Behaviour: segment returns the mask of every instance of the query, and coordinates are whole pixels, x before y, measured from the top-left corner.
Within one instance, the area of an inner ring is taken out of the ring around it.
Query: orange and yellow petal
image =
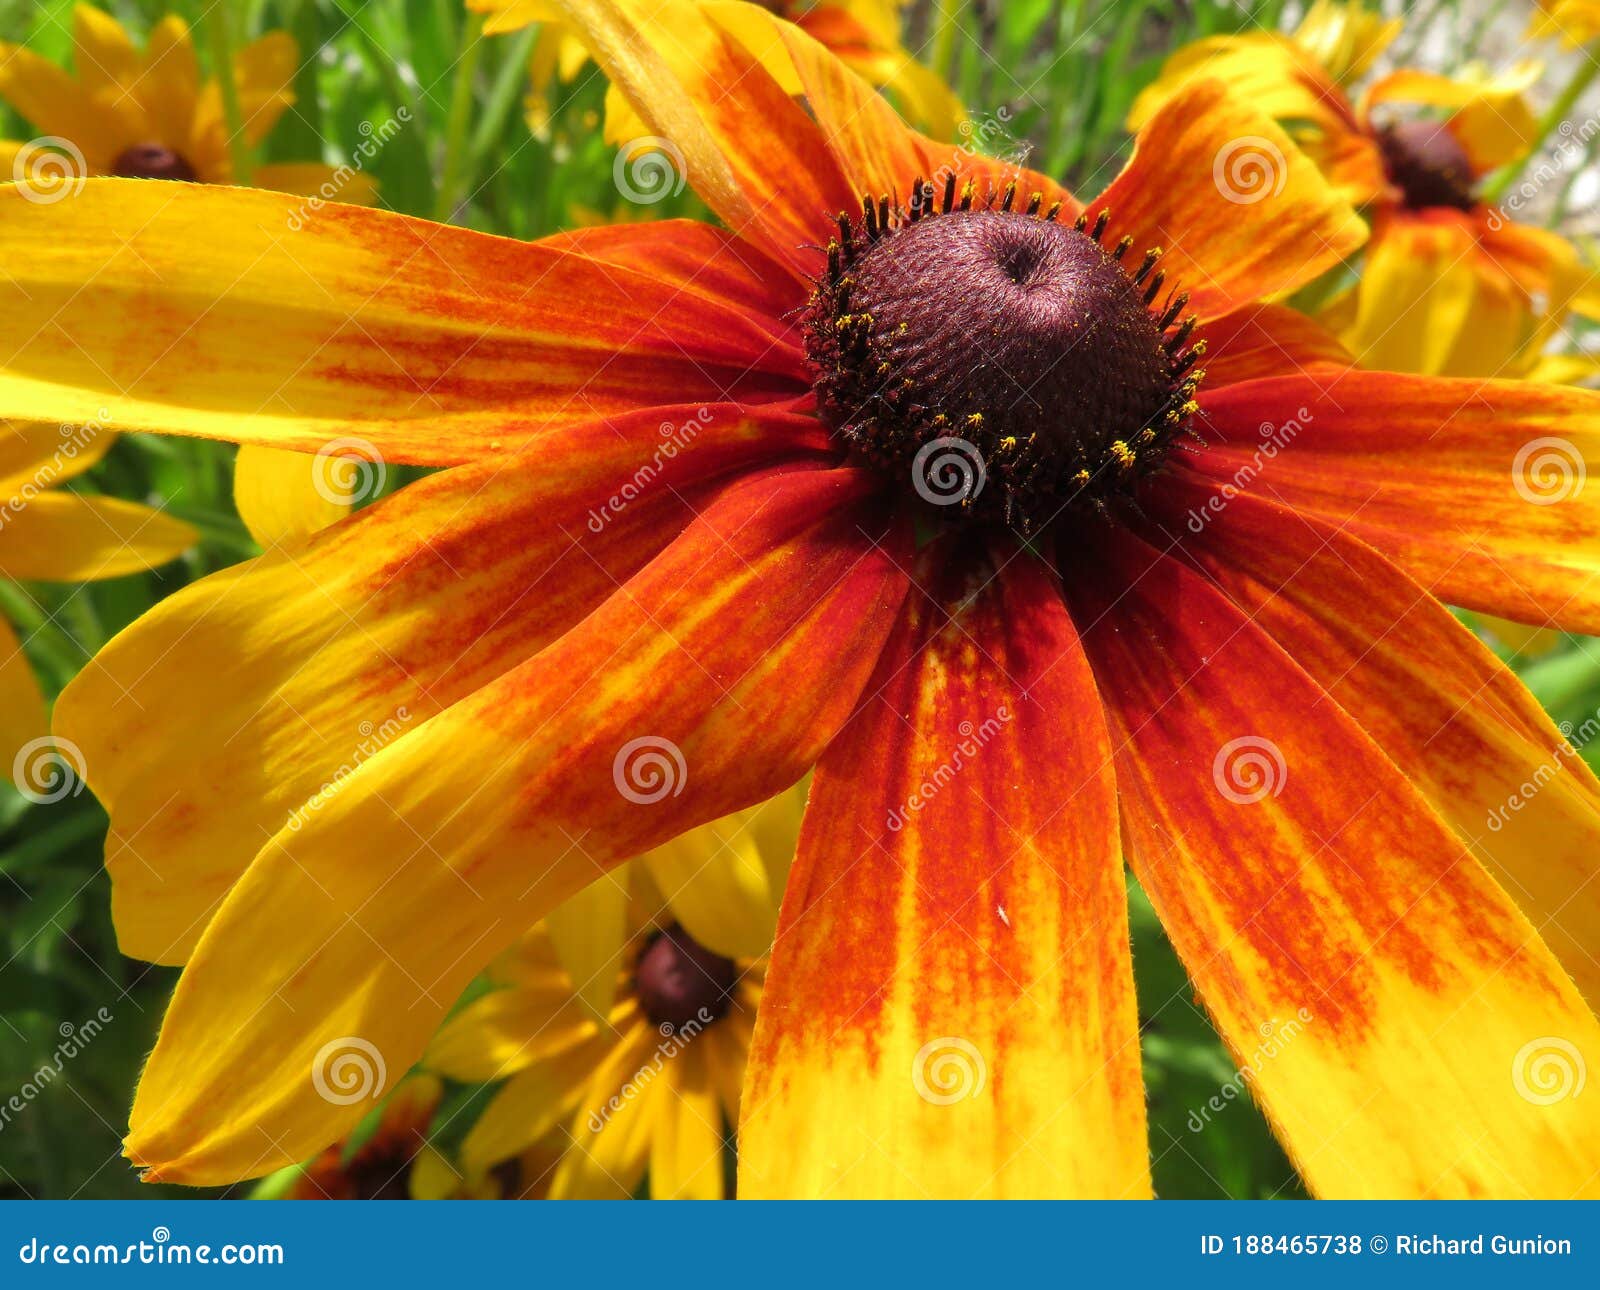
[[[94,790],[112,817],[106,850],[118,936],[124,952],[163,963],[185,960],[214,908],[267,838],[286,827],[298,831],[367,759],[533,655],[595,608],[654,557],[733,476],[824,440],[813,418],[754,415],[727,404],[671,411],[672,424],[700,427],[689,439],[674,433],[664,454],[657,411],[595,421],[549,438],[546,453],[514,463],[490,463],[430,476],[323,532],[196,583],[167,598],[97,655],[65,691],[56,714],[61,730],[86,751]],[[335,483],[362,462],[323,462]],[[147,721],[151,702],[166,714],[159,728]]]
[[[793,328],[779,316],[796,305],[792,290],[776,291],[757,258],[734,247],[727,233],[689,222],[630,226],[524,244],[373,210],[331,203],[310,215],[291,197],[249,190],[122,180],[90,180],[71,201],[47,207],[0,188],[0,254],[12,268],[0,290],[0,418],[90,420],[106,409],[117,428],[200,435],[315,453],[343,442],[391,461],[445,464],[513,452],[553,427],[654,405],[793,396],[806,390]]]
[[[372,177],[349,166],[335,167],[321,162],[299,162],[295,163],[269,163],[255,167],[251,175],[251,186],[318,199],[320,201],[336,201],[352,205],[369,206],[376,204],[378,194],[377,183]]]
[[[1109,211],[1105,245],[1130,236],[1133,256],[1158,247],[1167,283],[1190,293],[1190,307],[1204,318],[1221,315],[1264,298],[1285,295],[1348,258],[1366,240],[1366,226],[1275,122],[1245,102],[1234,98],[1222,82],[1205,78],[1186,86],[1166,102],[1138,135],[1133,156],[1114,183],[1086,207],[1091,217]]]
[[[1270,638],[1200,574],[1125,535],[1107,540],[1085,530],[1073,548],[1075,576],[1069,585],[1101,690],[1113,714],[1117,780],[1133,865],[1212,1017],[1308,1186],[1323,1197],[1575,1197],[1596,1192],[1600,1103],[1542,1098],[1529,1061],[1552,1038],[1585,1053],[1600,1043],[1600,1025],[1535,929],[1377,745]]]
[[[1195,534],[1185,531],[1184,514],[1203,510],[1213,488],[1178,474],[1157,502],[1168,533],[1184,542],[1186,552],[1351,715],[1429,801],[1529,918],[1593,1007],[1600,1004],[1600,905],[1591,896],[1600,865],[1600,784],[1526,688],[1437,600],[1364,543],[1322,522],[1253,497],[1236,495]]]
[[[196,543],[199,535],[191,526],[147,506],[117,498],[56,491],[42,493],[8,514],[0,531],[0,575],[12,578],[70,582],[105,579],[156,567],[174,559]]]
[[[740,1131],[740,1194],[749,1197],[1138,1197],[1149,1193],[1142,1082],[1113,781],[1098,696],[1053,577],[1031,554],[1011,553],[1002,572],[944,550],[920,563],[915,580],[932,591],[912,601],[868,691],[869,700],[819,764],[784,905],[750,1060]]]
[[[1359,78],[1396,38],[1404,26],[1402,18],[1386,18],[1378,11],[1368,9],[1357,0],[1314,0],[1294,32],[1293,40],[1314,58],[1335,81],[1344,82]]]
[[[1543,74],[1543,65],[1535,61],[1523,60],[1491,76],[1467,70],[1451,76],[1414,68],[1397,69],[1375,82],[1362,97],[1362,116],[1367,118],[1373,105],[1401,103],[1449,110],[1447,128],[1464,150],[1478,176],[1523,157],[1539,136],[1538,120],[1525,96]]]
[[[234,469],[234,501],[238,513],[257,543],[266,549],[310,535],[348,516],[361,484],[361,473],[357,467],[342,468],[314,455],[248,444],[239,448]]]
[[[664,1091],[650,1145],[649,1184],[652,1199],[715,1200],[724,1198],[725,1147],[723,1113],[710,1065],[711,1059],[699,1035],[668,1060],[664,1074]]]
[[[10,778],[14,773],[16,762],[22,748],[48,735],[49,724],[44,697],[20,642],[9,622],[0,615],[0,774]]]
[[[798,470],[738,485],[710,504],[674,543],[559,641],[364,760],[297,829],[287,826],[266,842],[206,928],[178,986],[135,1100],[126,1152],[155,1179],[196,1182],[253,1176],[305,1155],[346,1130],[360,1109],[326,1101],[304,1077],[331,1046],[355,1037],[382,1057],[390,1077],[415,1061],[445,1009],[486,962],[593,875],[593,868],[641,853],[690,827],[767,797],[800,777],[849,716],[904,597],[911,535],[872,517],[877,478],[852,470]]]
[[[83,473],[103,458],[115,441],[115,435],[96,422],[80,425],[5,422],[0,424],[0,508],[23,502],[43,489],[54,487]]]
[[[1444,602],[1531,623],[1587,633],[1600,632],[1600,555],[1594,509],[1600,494],[1587,480],[1600,466],[1600,393],[1514,381],[1455,380],[1352,370],[1255,381],[1199,394],[1207,448],[1187,459],[1210,480],[1260,490],[1262,496],[1330,521],[1373,545]],[[1262,426],[1295,430],[1275,446],[1268,465],[1261,458]]]
[[[46,58],[22,46],[0,40],[0,97],[14,108],[40,135],[67,141],[80,152],[89,172],[103,172],[134,139],[129,136],[129,127],[123,116],[92,97],[82,85]]]
[[[1207,345],[1204,358],[1205,386],[1216,389],[1240,382],[1296,372],[1307,373],[1326,368],[1336,373],[1353,365],[1354,358],[1336,336],[1315,321],[1286,306],[1257,303],[1208,322],[1200,333]]]

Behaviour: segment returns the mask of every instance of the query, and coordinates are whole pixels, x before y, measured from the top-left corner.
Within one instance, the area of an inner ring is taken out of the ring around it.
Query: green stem
[[[474,82],[482,47],[483,14],[472,11],[462,29],[461,43],[454,71],[451,99],[445,133],[442,174],[435,205],[435,220],[448,223],[455,215],[470,180],[468,137],[471,115]]]
[[[214,74],[220,89],[233,169],[233,183],[243,186],[249,184],[254,162],[244,132],[244,123],[234,71],[233,48],[229,9],[231,0],[219,0],[208,12],[205,19]]]
[[[1576,102],[1600,73],[1600,63],[1595,56],[1600,50],[1593,47],[1584,47],[1579,68],[1540,120],[1533,140],[1520,161],[1504,169],[1484,189],[1484,200],[1491,203],[1497,201],[1521,174],[1531,158],[1539,152],[1546,139],[1568,118]]]

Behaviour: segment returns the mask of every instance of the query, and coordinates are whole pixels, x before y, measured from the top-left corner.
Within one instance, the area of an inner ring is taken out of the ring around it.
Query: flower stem
[[[244,123],[235,76],[229,7],[233,0],[219,0],[208,12],[205,20],[213,69],[221,94],[233,173],[233,183],[243,186],[249,184],[254,162],[244,132]]]
[[[465,200],[465,188],[470,176],[467,172],[467,163],[471,160],[467,138],[472,114],[474,81],[482,46],[483,13],[470,12],[462,28],[461,43],[454,69],[451,99],[444,142],[442,174],[436,197],[435,218],[440,222],[448,222],[453,218],[460,203]]]

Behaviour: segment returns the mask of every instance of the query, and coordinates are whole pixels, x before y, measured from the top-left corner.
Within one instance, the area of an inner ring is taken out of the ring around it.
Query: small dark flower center
[[[196,172],[180,154],[159,144],[147,143],[132,146],[119,155],[113,163],[110,173],[122,177],[192,181],[197,179]]]
[[[640,1007],[654,1025],[680,1030],[692,1021],[704,1026],[722,1018],[731,1010],[738,974],[734,962],[701,946],[679,925],[675,924],[653,939],[641,954],[637,964],[635,990]]]
[[[1068,506],[1104,506],[1161,463],[1176,437],[1189,432],[1203,341],[1188,345],[1195,318],[1180,319],[1188,296],[1164,290],[1157,248],[1131,257],[1131,238],[1108,250],[1101,243],[1109,213],[1061,225],[1037,196],[1017,211],[1014,188],[976,203],[970,185],[957,202],[953,179],[938,203],[934,186],[918,181],[906,212],[891,211],[888,198],[865,199],[860,217],[843,217],[805,319],[805,335],[822,417],[831,430],[865,460],[910,482],[918,495],[949,517],[1003,523],[1031,534]]]
[[[1402,192],[1405,205],[1409,208],[1445,207],[1470,211],[1475,204],[1471,163],[1463,147],[1442,122],[1412,121],[1385,127],[1378,136],[1388,179]]]

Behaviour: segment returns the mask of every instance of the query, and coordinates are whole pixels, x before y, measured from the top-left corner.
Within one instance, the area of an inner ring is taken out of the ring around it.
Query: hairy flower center
[[[920,497],[958,518],[1004,523],[1032,533],[1066,507],[1098,507],[1160,464],[1176,437],[1189,431],[1203,341],[1188,345],[1195,319],[1179,320],[1188,296],[1164,290],[1158,248],[1131,256],[1131,239],[1103,248],[1108,213],[1062,225],[1037,196],[1017,211],[1014,188],[978,203],[970,185],[958,200],[951,180],[939,202],[933,185],[917,182],[906,212],[891,211],[888,198],[865,199],[860,217],[843,216],[806,316],[805,334],[822,416],[833,433],[873,464],[908,481]]]
[[[672,925],[651,941],[641,954],[636,969],[636,997],[646,1016],[659,1027],[671,1026],[676,1031],[694,1021],[704,1026],[722,1018],[732,1007],[737,971],[733,961],[710,951],[690,937],[679,924]]]
[[[1387,127],[1380,132],[1379,141],[1387,174],[1391,182],[1401,190],[1406,206],[1413,209],[1439,206],[1469,211],[1474,205],[1472,167],[1464,148],[1442,123],[1430,121],[1413,121]]]
[[[197,179],[196,173],[187,161],[178,153],[159,144],[147,143],[132,146],[119,155],[112,165],[111,174],[123,177],[193,181]]]

